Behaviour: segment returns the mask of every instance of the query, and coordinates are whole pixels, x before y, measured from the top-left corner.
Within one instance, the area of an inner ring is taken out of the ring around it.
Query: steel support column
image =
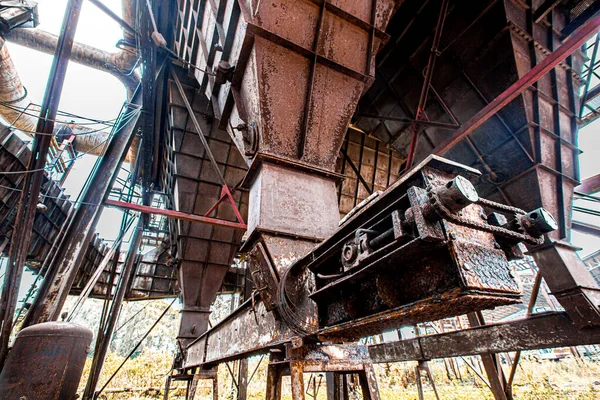
[[[103,201],[108,195],[120,168],[121,163],[133,139],[140,113],[138,109],[141,99],[141,92],[139,88],[134,95],[131,103],[127,105],[116,126],[114,135],[87,186],[81,202],[60,244],[57,248],[52,258],[46,260],[48,271],[32,306],[23,323],[23,327],[46,321],[57,319],[81,264],[93,232],[101,214]]]
[[[143,235],[143,218],[140,217],[135,231],[131,240],[125,264],[120,279],[120,283],[113,299],[108,316],[107,324],[102,336],[102,340],[97,342],[90,372],[83,397],[84,400],[93,400],[95,391],[105,358],[111,341],[125,294],[133,277],[134,268],[138,250],[140,246]]]
[[[512,400],[512,396],[509,391],[506,390],[507,386],[507,382],[500,363],[497,354],[493,353],[482,353],[480,356],[485,369],[492,394],[496,400]],[[485,322],[481,313],[469,313],[467,316],[471,327],[485,326]]]
[[[32,234],[32,228],[48,155],[49,148],[53,140],[54,121],[56,117],[71,51],[83,0],[70,0],[67,5],[45,93],[40,112],[40,117],[37,124],[33,148],[22,188],[17,214],[13,230],[8,264],[0,304],[0,318],[2,322],[2,330],[0,338],[0,369],[3,365],[8,349],[8,343],[12,328],[15,308],[25,261],[29,250]]]

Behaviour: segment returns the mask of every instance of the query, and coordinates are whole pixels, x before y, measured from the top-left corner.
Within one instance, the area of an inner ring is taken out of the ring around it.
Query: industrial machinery
[[[96,0],[91,1],[124,29],[116,53],[108,53],[73,41],[83,0],[69,0],[60,37],[24,26],[38,25],[33,2],[0,2],[1,74],[10,85],[0,86],[0,96],[10,107],[0,107],[1,115],[16,128],[36,133],[31,151],[7,126],[0,146],[2,215],[0,248],[10,259],[0,301],[0,368],[8,353],[15,314],[25,328],[58,319],[69,294],[98,297],[105,301],[84,400],[98,398],[98,383],[123,301],[180,296],[182,304],[175,369],[166,381],[188,381],[188,398],[192,398],[199,379],[212,379],[216,397],[217,365],[238,360],[237,377],[238,400],[245,400],[249,355],[269,355],[266,399],[279,400],[282,375],[291,374],[293,399],[304,399],[303,372],[326,372],[330,399],[341,400],[342,374],[358,374],[364,398],[379,398],[372,364],[417,359],[420,369],[429,358],[481,355],[495,400],[511,400],[510,388],[517,360],[507,382],[494,353],[600,342],[600,289],[569,243],[573,193],[579,183],[577,127],[600,116],[595,100],[600,87],[590,88],[600,44],[580,50],[600,28],[600,1],[302,0],[242,1],[124,0],[122,18]],[[57,131],[53,122],[69,60],[109,72],[125,83],[129,96],[111,132],[80,138],[81,126]],[[4,42],[29,46],[55,56],[40,121],[33,115],[18,120],[29,100]],[[72,165],[61,161],[61,153],[88,152],[94,141],[110,140],[76,207],[71,208],[61,189],[62,181],[43,174],[53,153],[64,177]],[[487,326],[482,311],[521,303],[522,293],[509,263],[522,257],[526,249],[538,265],[525,320]],[[466,314],[471,328],[368,346],[358,343],[359,339],[397,328]],[[104,205],[131,210],[122,220],[119,238],[135,225],[127,256],[119,258],[119,240],[110,249],[93,235]],[[25,263],[44,276],[27,312],[15,312],[19,285]],[[244,301],[221,321],[210,324],[211,307],[219,293],[237,294]],[[530,313],[543,281],[564,310],[541,316]],[[126,182],[118,178],[121,160],[136,161]],[[140,246],[152,242],[154,250],[139,257]],[[57,368],[50,359],[44,372]]]
[[[289,336],[308,337],[321,341],[347,342],[409,324],[414,324],[519,302],[520,292],[508,262],[523,256],[520,242],[534,245],[542,243],[542,235],[556,229],[556,221],[545,209],[539,209],[529,212],[481,198],[469,180],[479,175],[477,170],[432,155],[385,191],[371,197],[345,218],[335,233],[288,267],[278,270],[266,246],[260,242],[248,252],[248,268],[266,311],[272,311],[280,329],[286,331]],[[190,345],[190,349],[201,347],[195,342]],[[243,305],[231,318],[245,310]],[[221,329],[219,324],[212,331]]]

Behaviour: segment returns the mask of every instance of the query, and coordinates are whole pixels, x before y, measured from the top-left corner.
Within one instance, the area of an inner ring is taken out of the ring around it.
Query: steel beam
[[[577,193],[583,193],[581,194],[591,195],[600,191],[600,174],[597,174],[582,181],[579,186],[575,187],[574,191]]]
[[[505,106],[515,99],[531,85],[542,77],[571,54],[580,48],[587,40],[590,37],[600,29],[600,15],[590,20],[577,31],[566,41],[562,45],[510,86],[502,93],[454,132],[449,138],[435,147],[431,154],[441,155],[447,152],[467,136],[483,125],[487,121]]]
[[[122,302],[133,278],[135,269],[137,253],[140,246],[143,235],[143,218],[139,218],[138,224],[132,237],[125,264],[120,278],[120,282],[112,302],[108,316],[108,320],[102,336],[102,340],[97,342],[90,372],[83,397],[84,400],[93,400],[95,392],[105,359],[116,325],[121,308]],[[111,290],[111,287],[106,290]]]
[[[0,301],[0,318],[2,322],[2,329],[0,339],[0,369],[4,365],[4,361],[8,351],[8,343],[13,325],[13,318],[24,266],[29,249],[32,235],[32,229],[48,156],[49,149],[53,139],[54,121],[56,117],[61,96],[81,8],[82,0],[70,0],[67,5],[60,34],[54,56],[36,130],[32,152],[22,187],[20,199],[14,226],[9,254],[9,262]]]
[[[120,168],[121,163],[133,139],[140,113],[138,108],[141,101],[141,92],[138,88],[115,127],[114,135],[88,184],[85,190],[80,203],[59,245],[51,258],[46,260],[48,271],[31,308],[24,320],[23,327],[46,321],[57,319],[81,264],[97,223],[101,214],[103,201],[108,195]]]
[[[222,226],[242,230],[246,230],[247,226],[246,224],[197,215],[180,212],[178,211],[161,209],[143,205],[108,199],[103,203],[106,205],[141,212],[147,214],[161,215],[170,218],[199,223],[203,223],[216,226]]]
[[[572,227],[572,229],[583,233],[586,234],[595,236],[600,237],[600,227],[599,227],[595,225],[578,221],[572,221],[571,229]]]
[[[382,363],[432,359],[493,353],[507,352],[571,346],[596,344],[600,343],[600,328],[577,329],[565,312],[534,314],[530,318],[498,324],[491,324],[479,327],[417,338],[374,345],[369,347],[369,352],[374,363]]]
[[[390,121],[412,123],[417,123],[421,125],[448,130],[455,130],[461,127],[460,125],[434,121],[424,120],[418,120],[404,117],[388,116],[374,114],[362,113],[355,113],[354,116],[363,118],[374,119],[382,121]]]
[[[116,14],[102,2],[99,0],[88,0],[93,4],[99,9],[115,21],[130,34],[135,35],[138,33],[135,30],[131,25],[121,18]]]

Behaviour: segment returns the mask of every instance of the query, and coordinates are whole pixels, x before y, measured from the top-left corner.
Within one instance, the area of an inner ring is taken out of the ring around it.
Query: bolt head
[[[506,217],[502,214],[494,212],[491,212],[487,217],[488,224],[495,226],[499,226],[500,227],[506,225],[508,221]]]
[[[454,178],[453,183],[459,191],[465,198],[467,200],[472,203],[477,202],[479,199],[478,193],[472,183],[467,179],[459,175]]]
[[[551,232],[558,229],[558,223],[554,218],[548,211],[543,208],[539,208],[530,212],[521,218],[521,222],[525,230],[530,234],[534,236],[539,236],[543,234]]]

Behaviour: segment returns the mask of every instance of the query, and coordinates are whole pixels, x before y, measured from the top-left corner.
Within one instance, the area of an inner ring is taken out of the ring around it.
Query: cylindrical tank
[[[23,329],[18,335],[0,376],[0,400],[74,400],[85,362],[93,336],[92,331],[87,328],[66,322],[49,322],[39,324]]]

